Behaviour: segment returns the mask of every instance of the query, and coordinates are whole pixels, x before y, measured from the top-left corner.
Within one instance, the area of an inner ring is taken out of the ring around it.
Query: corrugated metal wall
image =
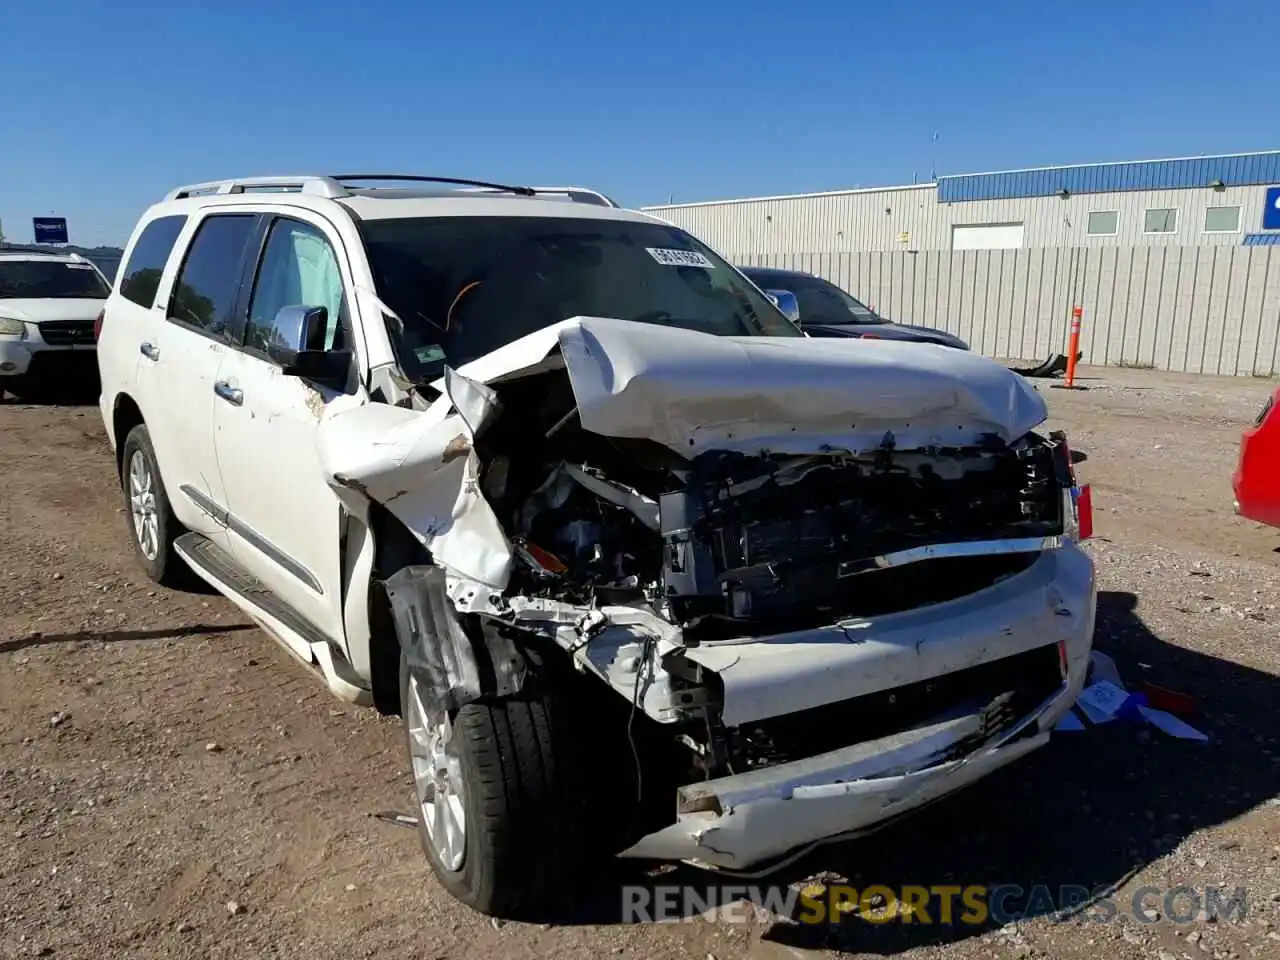
[[[1266,188],[1262,186],[1134,191],[1031,197],[940,203],[934,184],[924,186],[791,197],[644,208],[650,213],[683,227],[731,259],[750,253],[839,252],[908,250],[927,251],[952,250],[951,230],[954,225],[1023,222],[1025,226],[1024,244],[1028,247],[1088,245],[1094,247],[1205,245],[1210,246],[1240,246],[1246,233],[1260,229]],[[1228,233],[1204,233],[1206,207],[1240,205],[1239,231]],[[1176,231],[1170,234],[1144,234],[1144,213],[1153,207],[1179,210]],[[1090,211],[1119,211],[1118,233],[1114,236],[1087,236],[1087,222]]]
[[[1065,352],[1072,306],[1084,308],[1081,344],[1085,362],[1201,373],[1271,377],[1280,373],[1280,247],[1167,247],[1047,248],[1000,251],[778,254],[766,253],[739,256],[741,264],[802,269],[828,278],[892,319],[945,329],[967,340],[975,351],[1004,359],[1039,360],[1054,352]]]

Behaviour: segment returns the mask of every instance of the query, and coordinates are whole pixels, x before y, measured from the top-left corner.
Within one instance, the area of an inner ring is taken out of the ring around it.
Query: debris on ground
[[[399,826],[406,827],[412,829],[417,827],[418,821],[415,816],[391,811],[381,811],[371,814],[372,817]]]
[[[1092,652],[1087,686],[1081,691],[1074,706],[1063,716],[1055,727],[1056,732],[1077,732],[1087,729],[1080,715],[1093,727],[1118,720],[1144,722],[1177,739],[1208,741],[1209,737],[1179,717],[1194,713],[1195,700],[1187,694],[1145,681],[1138,692],[1132,692],[1124,687],[1114,660],[1104,652],[1096,650]]]

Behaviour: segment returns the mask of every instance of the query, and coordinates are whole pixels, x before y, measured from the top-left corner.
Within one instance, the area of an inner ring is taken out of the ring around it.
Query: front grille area
[[[844,615],[882,613],[963,595],[950,588],[961,579],[978,589],[1029,564],[1031,557],[1005,557],[892,573],[886,571],[852,576],[870,557],[938,544],[1006,538],[1042,538],[1062,533],[1061,482],[1055,474],[1053,445],[1034,443],[1016,448],[973,449],[931,454],[886,452],[867,458],[828,456],[778,458],[709,453],[695,462],[694,483],[660,498],[666,598],[676,621],[687,627],[729,623],[736,632],[799,628]],[[972,583],[970,571],[989,573],[991,578]]]
[[[1064,683],[1057,644],[1049,644],[1019,654],[927,680],[739,727],[732,738],[733,750],[741,764],[749,768],[776,764],[824,753],[920,726],[946,712],[966,707],[985,708],[983,740],[1009,728],[1062,688]]]
[[[82,345],[91,345],[95,344],[92,320],[64,320],[62,321],[48,321],[39,324],[41,336],[47,344],[57,346]]]

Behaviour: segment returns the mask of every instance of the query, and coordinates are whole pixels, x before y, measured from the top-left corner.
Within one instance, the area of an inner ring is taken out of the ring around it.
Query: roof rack
[[[343,174],[330,176],[312,175],[238,178],[203,182],[177,187],[165,196],[165,200],[184,199],[199,195],[228,195],[252,192],[297,192],[332,199],[350,197],[358,187],[348,186],[353,182],[386,182],[443,184],[458,187],[467,192],[498,192],[530,197],[549,195],[562,195],[573,201],[616,208],[619,204],[598,191],[583,187],[534,187],[502,184],[472,179],[416,175],[386,174]]]

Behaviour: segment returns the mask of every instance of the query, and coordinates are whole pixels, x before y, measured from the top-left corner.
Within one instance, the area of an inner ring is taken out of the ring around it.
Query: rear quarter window
[[[149,308],[153,306],[163,271],[178,237],[186,222],[186,215],[175,215],[156,218],[145,226],[127,260],[121,267],[119,274],[119,290],[122,296],[141,306]]]

